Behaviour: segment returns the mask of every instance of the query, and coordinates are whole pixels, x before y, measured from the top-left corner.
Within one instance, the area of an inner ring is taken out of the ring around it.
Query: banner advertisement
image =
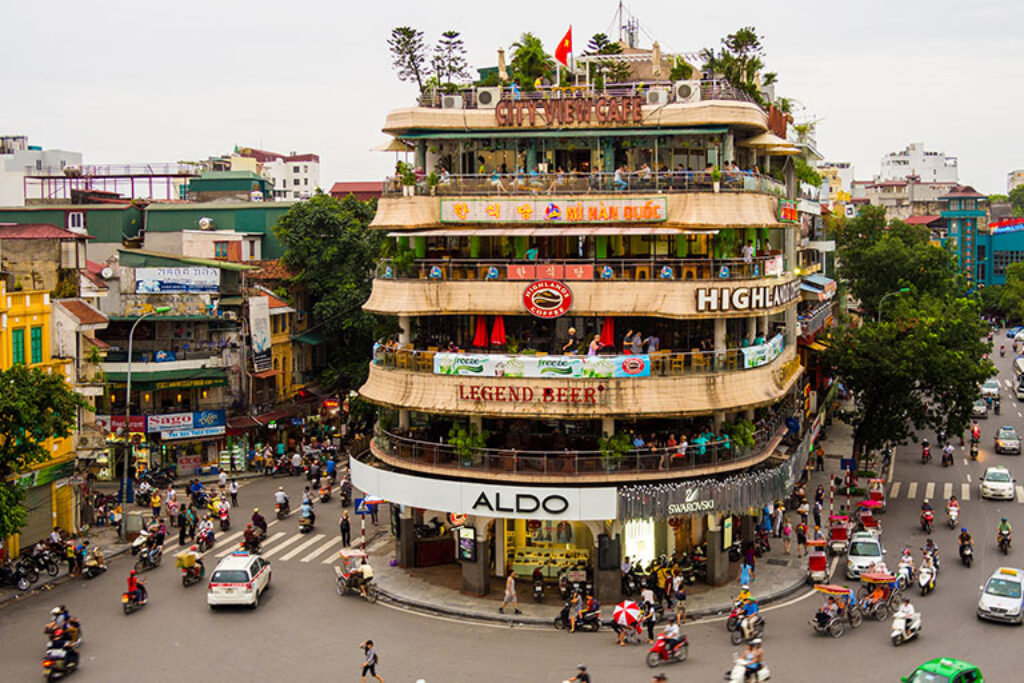
[[[186,455],[182,454],[177,456],[177,469],[179,474],[188,473],[193,473],[195,469],[199,468],[202,464],[202,456],[198,455]]]
[[[441,223],[583,223],[612,224],[622,221],[637,223],[663,222],[667,220],[667,198],[662,196],[614,199],[586,199],[550,201],[546,199],[441,199]]]
[[[764,365],[773,361],[782,353],[784,344],[783,336],[778,334],[766,343],[741,349],[744,359],[744,369],[755,368]]]
[[[783,256],[776,256],[765,260],[764,272],[766,276],[781,276],[783,272]]]
[[[135,269],[135,292],[143,294],[188,292],[193,293],[215,293],[219,291],[220,270],[216,268],[206,267],[141,267]]]
[[[584,378],[588,379],[649,377],[651,370],[650,356],[646,355],[602,356],[540,356],[522,355],[441,353],[434,354],[434,374],[486,377],[535,378],[539,379]]]
[[[218,426],[216,427],[209,427],[193,429],[184,429],[162,432],[161,436],[163,440],[168,440],[192,438],[198,438],[210,436],[223,435],[227,432],[225,426]]]
[[[172,414],[152,415],[148,416],[148,432],[160,432],[167,439],[167,432],[177,430],[206,429],[226,426],[225,410],[209,410],[203,411]]]
[[[95,415],[95,424],[105,433],[114,433],[125,427],[125,415]],[[131,428],[129,432],[141,433],[146,431],[146,415],[131,415]]]
[[[253,358],[253,365],[256,372],[261,372],[271,369],[272,364],[269,301],[268,297],[258,296],[249,299],[249,321]]]

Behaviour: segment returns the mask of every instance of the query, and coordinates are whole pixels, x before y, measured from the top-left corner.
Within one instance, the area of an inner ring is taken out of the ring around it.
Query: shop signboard
[[[462,561],[472,562],[476,562],[477,558],[477,550],[476,531],[474,527],[468,526],[462,526],[457,529],[457,545],[458,559]]]
[[[783,272],[783,257],[780,255],[766,259],[764,267],[765,276],[781,276]]]
[[[177,469],[179,473],[191,473],[193,472],[202,465],[202,456],[194,454],[181,454],[177,456]]]
[[[594,266],[589,264],[513,264],[506,266],[506,280],[562,279],[567,280],[594,280]]]
[[[724,552],[729,550],[733,544],[733,521],[731,515],[726,515],[722,521],[722,546],[721,550]]]
[[[119,430],[123,430],[125,426],[125,415],[95,415],[95,424],[105,433],[115,433]],[[146,432],[146,415],[131,415],[131,425],[130,432]]]
[[[441,198],[441,222],[450,224],[479,223],[557,224],[561,223],[586,224],[615,224],[625,221],[632,223],[656,223],[667,221],[667,198],[663,196],[643,196],[624,198],[555,200],[541,199],[489,199]]]
[[[212,436],[224,435],[226,432],[226,426],[216,426],[214,427],[209,427],[173,430],[161,432],[161,439],[166,440],[202,438]]]
[[[571,308],[573,300],[572,292],[565,284],[557,280],[544,279],[535,281],[528,285],[523,293],[523,303],[526,310],[533,316],[544,319],[550,319],[562,316]]]
[[[799,222],[798,203],[796,200],[779,199],[779,212],[778,221],[784,223],[795,223]]]
[[[769,286],[704,287],[696,288],[696,307],[698,312],[705,313],[734,310],[743,311],[769,310],[783,306],[800,296],[800,280],[794,280],[784,284]]]
[[[226,426],[225,410],[208,410],[202,411],[148,416],[148,431],[161,433],[164,439],[173,437],[168,437],[168,433],[178,430],[193,430],[221,428],[221,431],[211,433],[223,433]]]
[[[521,127],[556,126],[561,128],[577,126],[609,126],[639,124],[644,121],[643,107],[645,98],[637,95],[627,94],[563,98],[531,99],[503,99],[497,102],[494,108],[495,121],[499,127]]]
[[[460,480],[423,477],[380,469],[350,458],[349,463],[354,487],[398,504],[430,510],[502,518],[560,520],[574,521],[615,519],[617,515],[617,489],[613,486],[598,487],[493,485]]]
[[[40,468],[20,476],[17,479],[19,485],[26,488],[44,485],[62,479],[72,476],[74,473],[75,462],[72,460]]]
[[[494,403],[530,404],[536,403],[551,404],[567,404],[600,405],[607,403],[607,394],[605,385],[576,387],[556,386],[531,386],[511,384],[458,384],[457,389],[457,397],[459,401]]]
[[[769,363],[773,361],[781,355],[784,347],[784,339],[782,334],[778,334],[765,343],[751,346],[741,349],[744,359],[744,368],[748,369],[758,367]]]
[[[140,267],[135,269],[135,292],[142,294],[169,293],[215,293],[219,291],[220,272],[219,268],[205,267]]]
[[[649,377],[651,372],[650,355],[600,356],[552,356],[485,354],[440,353],[434,354],[434,374],[476,377],[494,377],[552,379],[600,379]]]
[[[159,350],[155,352],[153,357],[154,361],[158,363],[163,362],[172,362],[177,360],[176,352],[172,351]]]
[[[272,364],[269,307],[269,297],[257,296],[249,298],[249,326],[250,330],[254,369],[258,372],[262,372],[271,369]]]

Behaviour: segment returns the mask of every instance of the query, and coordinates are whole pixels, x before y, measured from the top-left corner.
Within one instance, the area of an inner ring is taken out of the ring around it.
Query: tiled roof
[[[269,308],[272,309],[281,308],[285,308],[289,305],[285,302],[272,295],[264,294],[269,300]]]
[[[351,181],[349,182],[336,182],[331,186],[330,194],[335,195],[340,194],[344,195],[349,193],[364,192],[373,192],[382,193],[382,183],[378,181]]]
[[[86,267],[88,271],[97,275],[101,273],[106,266],[105,264],[97,262],[90,260],[86,260]]]
[[[971,186],[957,185],[948,193],[937,198],[939,199],[972,198],[985,198],[987,195],[979,193]]]
[[[285,157],[285,162],[314,162],[319,163],[319,157],[317,154],[309,153],[290,156]]]
[[[109,285],[104,281],[100,275],[89,270],[80,270],[81,274],[95,286],[101,289],[109,289]]]
[[[256,280],[283,280],[291,278],[295,274],[291,273],[279,258],[274,260],[269,260],[249,261],[248,264],[258,267],[260,269],[247,274],[247,279]]]
[[[907,218],[904,222],[910,225],[928,225],[934,222],[942,220],[942,217],[938,215],[915,215]]]
[[[105,324],[110,320],[102,313],[81,299],[59,299],[54,302],[63,308],[83,325]]]
[[[39,224],[28,223],[24,224],[0,223],[0,239],[95,239],[87,234],[80,234],[68,231],[51,224],[37,223]]]

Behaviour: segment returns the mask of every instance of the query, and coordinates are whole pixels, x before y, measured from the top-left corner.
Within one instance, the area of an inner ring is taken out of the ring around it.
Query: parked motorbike
[[[84,559],[83,568],[83,576],[87,579],[91,579],[105,572],[107,568],[103,554],[98,548],[93,547]]]
[[[894,646],[898,646],[904,642],[914,638],[918,635],[921,629],[921,615],[915,612],[909,619],[909,625],[907,621],[908,618],[897,611],[893,619],[890,637]]]
[[[576,629],[586,631],[596,631],[600,629],[601,624],[599,611],[593,611],[591,612],[581,612],[576,621]],[[569,615],[571,603],[566,601],[559,615],[555,617],[553,624],[556,629],[565,630],[569,629]]]
[[[20,569],[26,576],[31,583],[36,583],[39,579],[39,573],[30,557],[21,557],[14,561],[15,567]]]
[[[48,548],[37,546],[38,550],[31,555],[29,559],[36,570],[41,572],[44,571],[51,577],[56,577],[59,572],[59,566],[58,561]]]
[[[657,639],[648,652],[645,660],[648,666],[652,668],[664,663],[668,663],[681,662],[686,660],[688,656],[688,639],[685,635],[681,635],[679,642],[673,649],[669,647],[664,634],[660,634]]]
[[[959,552],[962,562],[969,569],[973,561],[973,544],[969,543],[961,544]]]
[[[446,530],[443,523],[437,517],[433,517],[430,521],[424,524],[418,524],[414,527],[417,538],[433,538],[443,536]]]
[[[535,579],[533,583],[533,597],[535,601],[539,603],[543,601],[544,593],[544,583],[543,579]]]
[[[1011,544],[1011,540],[1009,532],[1005,531],[1000,531],[998,538],[998,544],[1000,551],[1004,554],[1008,554]]]

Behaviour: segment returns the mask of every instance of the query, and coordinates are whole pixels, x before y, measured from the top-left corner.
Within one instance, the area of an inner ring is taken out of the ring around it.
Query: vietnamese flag
[[[570,26],[567,32],[559,44],[554,53],[554,58],[564,65],[568,66],[568,56],[572,51],[572,28]]]

